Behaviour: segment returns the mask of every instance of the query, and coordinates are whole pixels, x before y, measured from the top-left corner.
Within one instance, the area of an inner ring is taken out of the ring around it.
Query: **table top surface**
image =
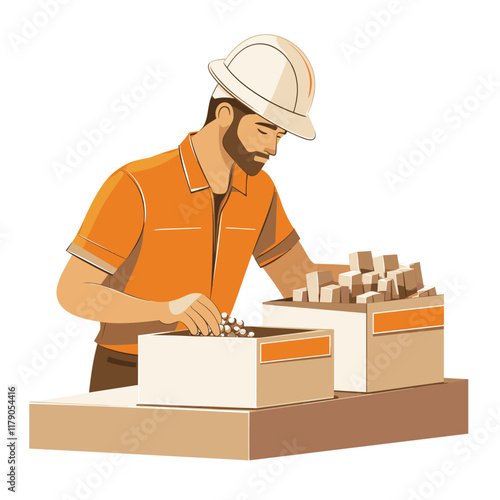
[[[75,405],[80,406],[94,406],[107,407],[154,408],[154,405],[137,405],[138,397],[138,385],[131,386],[63,397],[40,401],[33,401],[29,403],[31,404]],[[373,393],[360,393],[335,391],[335,398],[312,401],[281,406],[292,406],[314,404],[321,404],[343,400],[349,398],[363,398],[372,397],[389,392],[402,391],[409,391],[417,389],[421,386],[397,389],[389,391],[384,391]],[[220,408],[177,406],[168,406],[173,409],[215,411],[237,413],[244,413],[262,411],[273,407],[254,409],[230,408]],[[460,379],[445,378],[444,384],[449,384],[464,380]]]

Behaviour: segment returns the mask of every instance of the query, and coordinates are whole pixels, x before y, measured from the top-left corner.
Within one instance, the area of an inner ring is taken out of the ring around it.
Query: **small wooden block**
[[[387,277],[387,272],[398,269],[400,267],[399,265],[398,256],[395,254],[392,255],[384,255],[375,257],[373,261],[374,265],[374,270],[378,273],[380,278],[384,278]]]
[[[341,286],[339,285],[331,284],[321,287],[320,294],[320,302],[333,303],[341,303]]]
[[[396,283],[394,279],[392,279],[388,278],[391,284],[391,296],[392,294],[391,300],[396,300],[401,298],[399,295],[399,290]]]
[[[373,292],[366,292],[356,297],[356,303],[372,303],[373,301],[373,299],[370,294]]]
[[[349,272],[339,273],[339,284],[342,286],[348,286],[351,290],[353,285],[362,285],[362,273],[359,271],[347,271]]]
[[[308,296],[307,287],[302,287],[304,288],[300,288],[293,290],[293,301],[300,302],[307,302],[308,300]]]
[[[435,296],[437,295],[435,287],[427,286],[425,286],[417,290],[417,294],[419,297],[424,296]]]
[[[383,294],[384,296],[384,300],[387,301],[392,300],[392,289],[394,285],[394,284],[393,280],[387,279],[379,279],[377,285],[377,290],[378,292]]]
[[[417,263],[413,263],[409,264],[410,268],[415,270],[416,276],[417,286],[417,290],[418,290],[424,287],[423,282],[421,267],[421,265],[418,261]]]
[[[373,264],[373,260],[371,251],[363,251],[349,254],[349,262],[351,271],[359,271],[363,273],[370,272],[374,270]]]
[[[349,271],[344,273],[339,274],[339,283],[341,286],[345,286],[349,287],[350,293],[350,302],[355,304],[355,297],[363,293],[362,274],[360,271]]]
[[[362,274],[362,278],[363,288],[364,292],[373,291],[377,291],[377,285],[379,277],[378,273],[374,271],[365,273]]]
[[[311,302],[319,302],[320,298],[320,290],[323,286],[334,283],[334,280],[332,271],[327,270],[325,271],[317,271],[310,273],[306,274],[306,279],[308,295],[308,300]]]
[[[399,270],[392,270],[387,273],[387,279],[392,279],[395,285],[392,292],[393,299],[397,298],[400,299],[406,298],[406,294],[405,290],[404,279],[403,271]]]
[[[350,290],[348,286],[341,286],[340,289],[341,299],[341,303],[350,303]]]
[[[382,293],[381,293],[370,291],[357,296],[356,299],[356,303],[367,303],[380,302],[384,300],[384,297]]]
[[[400,268],[403,274],[405,292],[407,297],[417,292],[417,276],[415,270],[410,268]]]

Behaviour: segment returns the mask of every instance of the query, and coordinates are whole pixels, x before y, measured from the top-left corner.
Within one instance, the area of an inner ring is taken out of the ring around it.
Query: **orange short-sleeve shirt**
[[[196,291],[210,297],[221,311],[231,312],[252,254],[261,267],[276,260],[293,247],[299,239],[287,217],[273,182],[265,172],[249,177],[236,163],[233,168],[231,185],[224,201],[217,222],[212,192],[195,155],[190,133],[177,149],[126,165],[110,176],[96,196],[77,235],[68,249],[70,253],[114,276],[120,276],[117,286],[109,285],[133,296],[146,300],[169,301]],[[147,324],[121,325],[102,324],[96,341],[102,345],[117,346],[137,343],[137,334],[164,331],[166,326],[158,322]]]
[[[101,188],[95,198],[76,237],[70,247],[78,256],[109,273],[113,274],[130,254],[140,238],[144,225],[144,204],[139,186],[134,179],[125,169],[121,169],[110,176]]]

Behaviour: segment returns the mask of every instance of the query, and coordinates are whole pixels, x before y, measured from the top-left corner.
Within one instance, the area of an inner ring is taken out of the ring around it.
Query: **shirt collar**
[[[193,132],[188,134],[179,147],[180,157],[187,183],[191,192],[195,192],[201,190],[209,188],[208,182],[202,170],[195,153],[192,143],[191,138],[196,132]],[[231,187],[245,195],[247,194],[247,174],[235,162],[233,170]]]

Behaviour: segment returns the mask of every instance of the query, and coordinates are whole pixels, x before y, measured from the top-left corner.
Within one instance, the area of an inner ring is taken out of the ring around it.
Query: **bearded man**
[[[299,236],[289,221],[272,180],[262,169],[270,157],[276,155],[279,141],[288,133],[310,140],[316,136],[308,114],[313,99],[315,83],[312,67],[303,52],[289,41],[277,36],[261,35],[250,38],[236,47],[226,59],[213,61],[208,67],[217,84],[210,101],[206,123],[200,131],[189,133],[178,148],[122,167],[109,177],[96,196],[77,235],[68,248],[71,257],[59,281],[58,298],[64,309],[78,316],[101,322],[90,385],[92,391],[137,384],[137,335],[186,328],[194,335],[218,334],[222,311],[231,313],[251,256],[267,272],[284,297],[290,296],[294,288],[304,286],[306,272],[330,269],[336,279],[349,266],[313,264],[299,242]]]

